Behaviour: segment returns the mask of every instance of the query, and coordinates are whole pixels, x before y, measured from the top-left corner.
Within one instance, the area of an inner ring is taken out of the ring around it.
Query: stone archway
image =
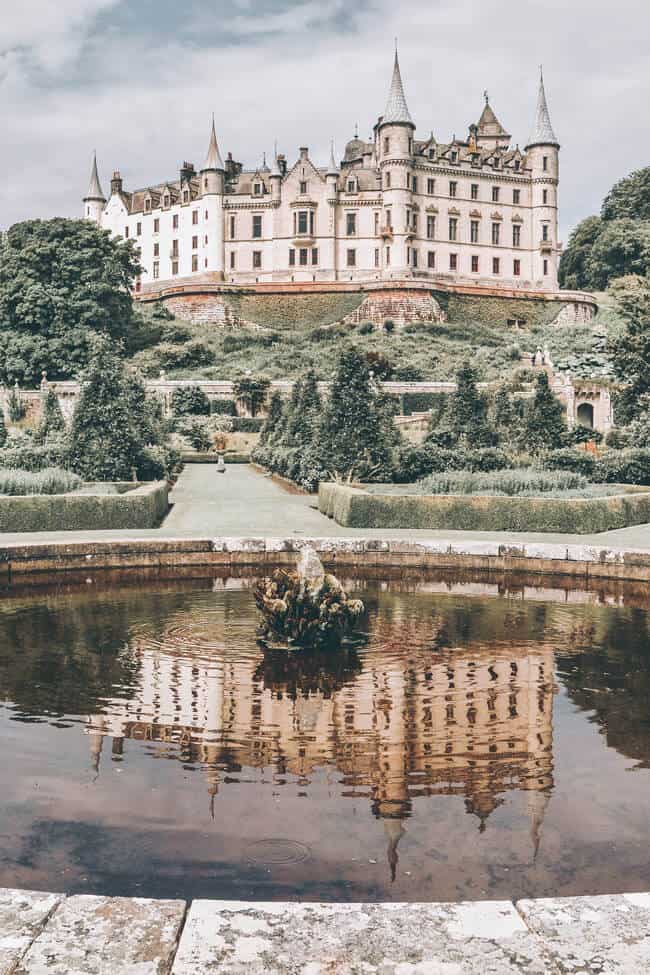
[[[578,405],[576,415],[578,425],[592,429],[594,428],[594,406],[590,403],[584,402]]]

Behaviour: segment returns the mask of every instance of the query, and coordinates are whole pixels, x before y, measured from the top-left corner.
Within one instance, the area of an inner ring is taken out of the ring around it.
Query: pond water
[[[650,890],[650,600],[646,589],[612,586],[593,591],[568,590],[569,583],[441,578],[344,580],[365,601],[364,638],[357,649],[331,661],[311,655],[302,660],[262,650],[256,639],[257,617],[249,578],[141,578],[128,585],[101,577],[41,589],[8,590],[0,596],[0,886],[144,896],[328,900],[451,900]]]

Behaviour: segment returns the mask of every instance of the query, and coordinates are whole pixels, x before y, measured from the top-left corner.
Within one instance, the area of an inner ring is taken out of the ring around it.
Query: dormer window
[[[146,199],[144,204],[146,213],[151,211],[151,201],[150,199]]]
[[[253,186],[253,191],[254,195],[262,195],[263,187],[262,189],[262,184],[258,182],[255,182]]]
[[[515,172],[520,170],[520,160],[515,160],[514,165]]]
[[[347,181],[347,193],[355,193],[357,190],[357,183],[354,178]]]
[[[435,158],[435,151],[433,147],[430,147],[428,151],[428,156],[429,160],[434,160]]]
[[[307,181],[301,181],[300,184],[300,194],[304,196],[307,192]]]
[[[169,195],[165,194],[163,198],[163,206],[165,207],[169,207],[170,203],[170,199]]]
[[[188,204],[190,195],[188,190],[187,189],[183,191],[183,202]]]
[[[458,158],[458,152],[454,150],[454,151],[451,152],[451,162],[457,162]]]

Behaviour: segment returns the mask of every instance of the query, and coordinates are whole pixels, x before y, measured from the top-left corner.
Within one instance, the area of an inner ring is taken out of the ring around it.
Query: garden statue
[[[309,546],[302,550],[296,572],[276,569],[271,576],[260,581],[255,588],[255,602],[264,618],[261,635],[265,637],[274,636],[303,647],[321,645],[337,645],[351,629],[354,622],[365,610],[361,600],[349,599],[340,582],[332,574],[326,574],[316,552]]]
[[[223,455],[220,454],[218,458],[217,467],[217,474],[225,474],[226,470],[226,467]]]

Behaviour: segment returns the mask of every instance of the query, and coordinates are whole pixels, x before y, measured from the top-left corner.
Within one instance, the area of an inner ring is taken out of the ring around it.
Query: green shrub
[[[3,409],[0,403],[0,448],[4,447],[7,441],[7,430],[5,422]]]
[[[618,451],[609,451],[595,464],[594,480],[601,482],[650,485],[650,449],[637,449],[630,448]]]
[[[0,468],[0,495],[28,495],[61,494],[68,493],[81,487],[83,480],[78,476],[68,471],[53,467],[49,467],[37,472],[33,472],[24,470]]]
[[[175,389],[172,395],[172,411],[176,416],[193,415],[204,415],[210,413],[210,403],[208,398],[199,385],[191,385],[189,386],[180,386]]]
[[[24,438],[10,437],[4,447],[0,449],[0,464],[3,468],[20,469],[31,471],[39,471],[49,467],[64,467],[67,463],[67,447],[64,438],[49,438],[46,444],[39,444],[30,439]]]
[[[486,472],[510,468],[517,463],[515,456],[499,448],[480,448],[475,450],[459,447],[453,449],[436,446],[433,442],[426,442],[419,447],[404,445],[398,450],[393,479],[398,483],[412,483],[419,480],[429,474],[453,471]]]
[[[445,406],[448,398],[448,394],[440,393],[430,393],[415,392],[402,394],[402,407],[405,415],[409,415],[422,412],[433,411],[440,413]]]
[[[229,416],[235,417],[237,414],[236,402],[232,399],[215,399],[210,402],[210,412],[213,414]]]
[[[254,418],[266,401],[270,385],[270,380],[263,378],[259,379],[246,377],[235,382],[233,389],[236,397],[244,402],[250,413]]]
[[[530,468],[474,473],[465,471],[431,474],[416,485],[419,494],[466,494],[487,495],[532,496],[554,492],[579,491],[588,487],[589,483],[586,477],[571,471],[553,471],[545,472]]]
[[[593,455],[583,450],[579,450],[571,447],[567,447],[551,451],[543,457],[543,467],[552,470],[556,470],[573,471],[593,479],[595,469],[596,465],[596,461]]]
[[[568,430],[565,436],[564,441],[567,446],[577,445],[592,442],[599,445],[603,440],[603,434],[597,430],[584,426],[580,424],[576,424],[572,429]]]
[[[48,389],[43,406],[43,413],[40,425],[38,431],[38,440],[44,441],[53,434],[61,433],[65,432],[65,423],[57,395],[52,389]]]
[[[249,433],[259,433],[264,425],[264,418],[260,417],[234,417],[232,428],[234,432]]]
[[[180,452],[169,446],[156,445],[145,447],[142,453],[138,474],[140,481],[152,481],[168,479],[180,469],[181,463]]]
[[[361,324],[359,328],[359,334],[364,335],[371,334],[374,330],[374,324],[370,321],[366,321]]]
[[[201,452],[210,450],[212,446],[212,439],[209,428],[205,422],[197,418],[188,422],[184,430],[184,435],[190,443],[193,449]]]
[[[422,382],[427,378],[422,370],[414,365],[403,364],[395,367],[392,378],[394,381],[407,382]],[[426,395],[437,395],[435,394],[423,394]]]

